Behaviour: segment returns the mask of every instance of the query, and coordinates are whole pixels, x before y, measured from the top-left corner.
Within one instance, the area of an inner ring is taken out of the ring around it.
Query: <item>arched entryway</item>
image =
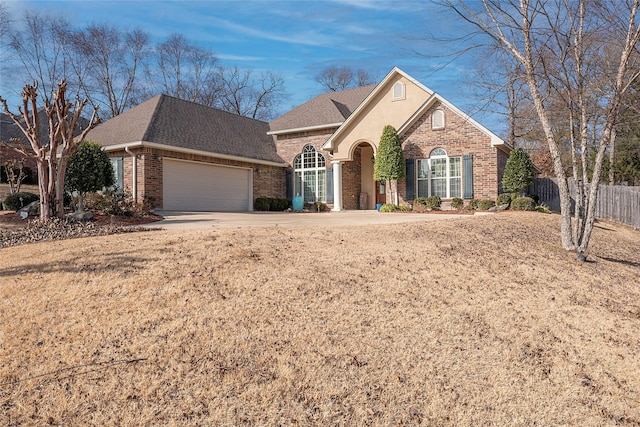
[[[380,189],[373,178],[375,157],[375,149],[369,142],[360,142],[353,147],[351,161],[345,161],[342,172],[343,188],[343,203],[345,209],[375,209],[378,202]]]

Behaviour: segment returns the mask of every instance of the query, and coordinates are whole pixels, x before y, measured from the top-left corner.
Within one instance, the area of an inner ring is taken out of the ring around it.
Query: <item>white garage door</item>
[[[163,209],[168,210],[195,211],[245,211],[250,210],[251,193],[250,169],[245,169],[191,162],[163,159]]]

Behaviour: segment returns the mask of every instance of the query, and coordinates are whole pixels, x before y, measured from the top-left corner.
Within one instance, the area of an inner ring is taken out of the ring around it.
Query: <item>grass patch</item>
[[[640,232],[607,222],[596,226],[587,264],[559,248],[559,216],[522,213],[421,223],[308,229],[276,227],[139,233],[40,243],[22,247],[0,249],[0,425],[124,425],[480,425],[637,424],[640,420],[640,290],[638,283]]]

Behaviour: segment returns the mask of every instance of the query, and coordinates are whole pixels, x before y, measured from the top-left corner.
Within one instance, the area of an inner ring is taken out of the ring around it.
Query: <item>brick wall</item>
[[[322,147],[329,137],[334,133],[337,128],[333,128],[329,129],[319,130],[313,131],[301,132],[276,136],[276,149],[281,158],[291,165],[292,165],[295,157],[302,152],[303,147],[308,144],[313,145],[318,152],[322,153],[325,157],[326,163],[329,164],[329,160],[326,152],[322,150]]]
[[[342,167],[343,193],[343,208],[349,210],[355,210],[360,208],[359,204],[359,200],[361,189],[361,150],[359,147],[355,149],[353,156],[353,161],[349,162],[343,162]]]
[[[431,151],[436,148],[442,148],[446,151],[448,156],[462,156],[466,154],[473,154],[473,173],[474,199],[493,199],[497,196],[499,189],[499,170],[502,158],[497,149],[491,146],[490,138],[454,112],[438,103],[425,113],[402,137],[405,159],[425,159],[429,157]],[[441,129],[431,129],[431,113],[436,109],[443,109],[445,114],[445,127]],[[401,203],[406,203],[406,180],[400,180],[399,185]]]

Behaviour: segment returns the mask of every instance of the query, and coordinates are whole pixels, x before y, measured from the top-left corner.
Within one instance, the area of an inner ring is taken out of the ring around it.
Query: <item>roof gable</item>
[[[368,85],[336,92],[331,92],[322,94],[299,106],[271,121],[269,124],[271,134],[284,133],[303,129],[329,127],[336,127],[345,121],[362,102],[375,87],[375,85]]]
[[[323,149],[331,151],[334,150],[334,143],[340,140],[341,136],[349,131],[353,124],[360,119],[358,118],[367,114],[372,110],[372,106],[391,82],[398,79],[400,77],[413,84],[424,91],[427,96],[423,103],[411,114],[403,122],[398,124],[398,132],[401,136],[416,121],[421,117],[434,102],[438,101],[451,110],[485,134],[490,137],[492,146],[496,146],[509,150],[510,148],[503,140],[456,107],[448,101],[413,78],[395,66],[348,118],[339,127],[323,146]],[[375,144],[378,141],[369,141]]]
[[[399,127],[414,113],[433,92],[428,88],[395,66],[376,87],[368,95],[355,110],[339,127],[323,146],[325,150],[333,151],[337,143],[349,135],[357,134],[356,139],[369,141],[371,143],[376,144],[384,126],[390,124]],[[404,85],[404,95],[401,99],[389,98],[394,84],[399,82]],[[350,155],[350,149],[343,150],[338,154],[338,157],[345,157]]]
[[[267,135],[268,123],[165,95],[159,95],[100,125],[91,131],[87,138],[107,147],[132,143],[149,143],[186,150],[272,162],[283,164],[283,160],[277,155],[272,137]]]

